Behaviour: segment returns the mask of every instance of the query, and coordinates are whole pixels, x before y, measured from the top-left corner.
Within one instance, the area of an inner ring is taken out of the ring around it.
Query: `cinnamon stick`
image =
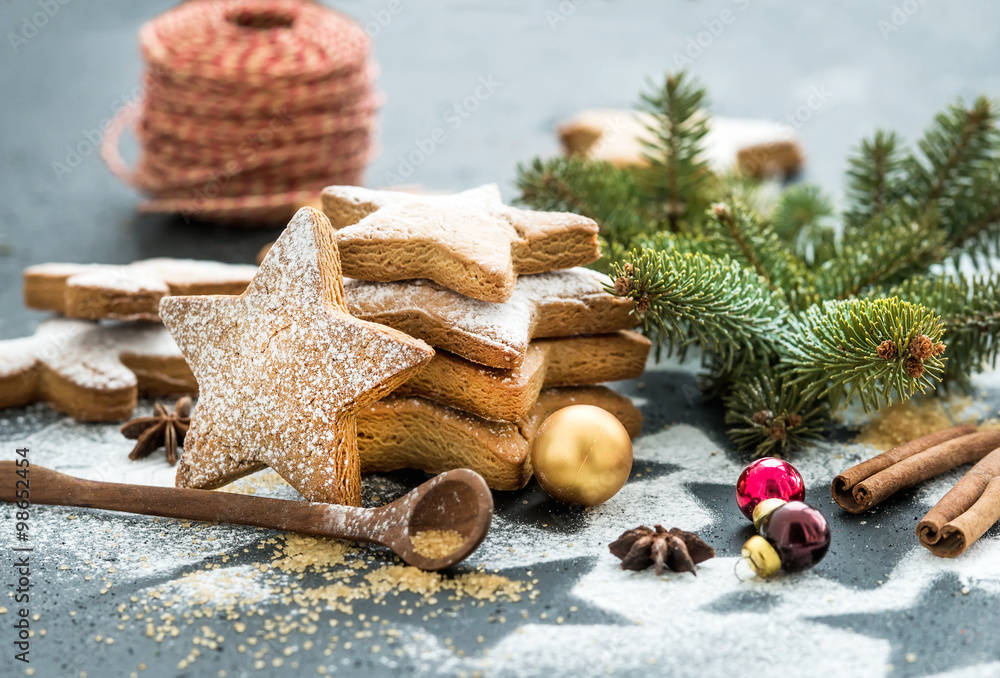
[[[962,553],[1000,519],[1000,449],[995,449],[975,465],[925,516],[918,525],[917,534],[922,545],[939,557],[956,557]]]
[[[1000,430],[976,432],[975,427],[967,425],[956,427],[928,435],[892,449],[850,469],[835,478],[831,486],[832,496],[842,508],[852,513],[860,513],[873,507],[896,492],[963,464],[976,462],[1000,445]]]

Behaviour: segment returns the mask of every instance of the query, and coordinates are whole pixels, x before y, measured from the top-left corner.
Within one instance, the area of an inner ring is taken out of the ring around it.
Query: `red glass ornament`
[[[796,469],[786,461],[771,457],[765,457],[750,463],[740,475],[736,485],[736,499],[740,510],[751,522],[754,508],[763,500],[774,498],[790,501],[802,501],[805,497],[805,486],[802,477]]]
[[[831,537],[830,530],[826,519],[820,511],[800,501],[792,501],[776,508],[761,519],[758,529],[760,534],[772,545],[777,552],[781,562],[781,568],[787,572],[798,572],[812,567],[824,557],[828,550]]]

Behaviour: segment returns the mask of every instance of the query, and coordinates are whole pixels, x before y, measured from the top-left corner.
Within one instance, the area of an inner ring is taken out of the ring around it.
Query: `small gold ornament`
[[[603,503],[616,494],[626,482],[632,466],[632,445],[628,432],[615,416],[603,409],[588,405],[573,405],[562,409],[549,416],[538,430],[532,447],[531,460],[536,478],[546,492],[563,502],[591,506]]]

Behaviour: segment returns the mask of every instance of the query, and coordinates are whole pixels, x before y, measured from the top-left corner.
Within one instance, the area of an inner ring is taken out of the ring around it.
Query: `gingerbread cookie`
[[[606,276],[588,269],[574,269],[520,277],[510,301],[501,304],[472,299],[428,281],[377,283],[354,280],[344,281],[350,313],[357,317],[393,327],[473,362],[493,367],[511,369],[521,365],[531,339],[609,333],[635,326],[638,320],[632,315],[633,301],[607,293],[604,286],[611,283]]]
[[[531,343],[521,366],[512,370],[497,369],[476,364],[440,350],[427,367],[396,391],[397,395],[413,395],[436,401],[489,420],[517,422],[528,415],[534,406],[543,387],[578,386],[635,378],[642,374],[651,345],[647,338],[634,332],[623,331],[612,334],[536,340]]]
[[[423,342],[386,327],[356,319],[347,312],[334,232],[323,213],[308,207],[299,210],[263,262],[242,296],[171,296],[162,300],[159,312],[190,364],[201,390],[175,480],[179,487],[215,488],[268,465],[310,501],[360,506],[360,480],[354,415],[410,378],[431,359],[434,351]]]
[[[393,396],[366,409],[358,417],[358,444],[363,472],[385,472],[402,469],[419,469],[433,474],[456,468],[469,468],[481,474],[492,489],[499,490],[515,490],[524,486],[532,476],[529,454],[535,432],[548,415],[564,407],[575,404],[589,404],[608,410],[621,421],[632,437],[638,435],[643,417],[630,400],[605,387],[589,386],[544,390],[529,416],[517,423],[491,422],[422,398]]]
[[[0,342],[0,409],[42,401],[80,421],[115,421],[130,418],[139,395],[158,396],[197,394],[197,384],[177,346],[163,327],[104,324],[59,318],[43,322],[32,337]]]
[[[541,273],[588,264],[600,258],[595,221],[575,214],[521,210],[503,204],[497,186],[492,184],[451,195],[439,196],[373,190],[351,186],[334,186],[323,189],[323,209],[336,229],[345,275],[359,279],[384,282],[426,278],[469,297],[490,302],[505,302],[511,298],[518,275]]]
[[[54,311],[73,318],[158,321],[159,301],[169,295],[239,294],[243,292],[256,271],[256,266],[181,259],[156,258],[125,265],[112,265],[48,263],[28,267],[24,273],[24,300],[29,308]]]
[[[709,131],[704,138],[705,155],[715,171],[724,172],[736,167],[753,176],[791,175],[800,171],[804,162],[804,154],[798,137],[791,126],[765,120],[714,117],[710,119]],[[557,131],[566,154],[580,154],[596,160],[604,160],[619,166],[645,165],[643,140],[651,140],[647,126],[655,121],[652,114],[628,110],[608,109],[585,110],[560,125]]]

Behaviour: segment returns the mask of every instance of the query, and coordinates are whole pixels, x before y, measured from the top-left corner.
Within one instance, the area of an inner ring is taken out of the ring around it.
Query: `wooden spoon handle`
[[[31,503],[104,509],[140,514],[209,522],[223,522],[291,531],[314,535],[383,543],[383,535],[376,529],[375,510],[277,499],[203,490],[136,485],[84,480],[31,464],[28,474]],[[18,500],[16,482],[23,479],[16,475],[17,468],[13,461],[0,461],[0,500],[11,502]]]

